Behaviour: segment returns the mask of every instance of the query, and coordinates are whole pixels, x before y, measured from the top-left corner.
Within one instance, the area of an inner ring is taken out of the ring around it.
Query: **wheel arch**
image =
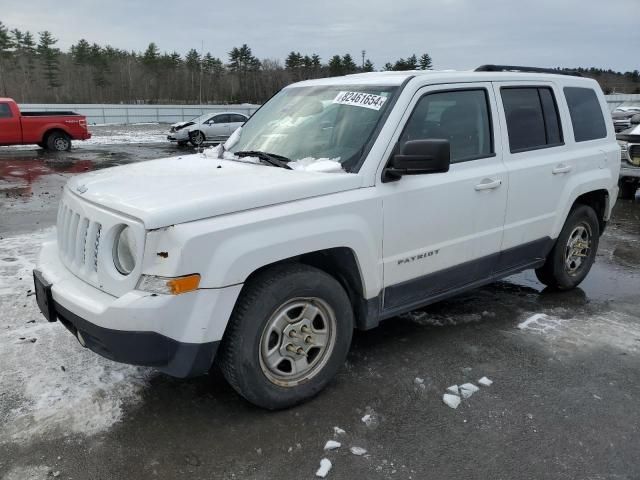
[[[41,143],[45,143],[47,142],[50,135],[54,133],[61,133],[65,135],[71,140],[72,137],[70,133],[65,129],[59,126],[49,128],[43,133]]]
[[[355,252],[350,247],[334,247],[321,250],[305,253],[276,261],[257,268],[247,277],[247,282],[253,277],[269,269],[282,264],[295,263],[312,266],[330,275],[340,283],[347,293],[353,309],[356,328],[363,330],[370,329],[377,325],[378,310],[376,298],[368,301],[365,297],[365,290],[362,272]]]
[[[597,216],[600,229],[600,233],[601,235],[606,227],[606,225],[608,218],[607,214],[609,210],[609,192],[604,189],[598,189],[583,194],[577,197],[572,206],[570,212],[579,205],[585,205],[593,208]]]

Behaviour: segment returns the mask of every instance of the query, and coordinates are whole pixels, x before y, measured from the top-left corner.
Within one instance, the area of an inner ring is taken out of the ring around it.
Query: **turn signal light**
[[[150,275],[142,275],[137,285],[137,289],[157,294],[173,295],[177,295],[197,290],[199,286],[200,278],[200,274],[192,274],[190,275],[170,278]]]
[[[199,285],[200,279],[200,274],[193,274],[191,275],[185,276],[172,279],[167,281],[167,286],[169,287],[171,294],[176,295],[192,291],[197,289]]]

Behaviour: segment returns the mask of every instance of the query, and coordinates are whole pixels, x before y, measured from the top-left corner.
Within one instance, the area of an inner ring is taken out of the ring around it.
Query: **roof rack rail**
[[[495,65],[489,64],[480,66],[475,69],[476,72],[521,72],[544,73],[582,77],[582,74],[576,71],[553,69],[547,68],[520,66],[506,65]]]

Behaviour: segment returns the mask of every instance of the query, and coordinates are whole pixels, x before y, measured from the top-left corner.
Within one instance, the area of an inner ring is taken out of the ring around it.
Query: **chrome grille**
[[[64,200],[60,205],[58,214],[57,231],[60,257],[67,267],[73,271],[98,272],[98,250],[102,226],[100,223],[85,217],[79,212],[74,211]]]

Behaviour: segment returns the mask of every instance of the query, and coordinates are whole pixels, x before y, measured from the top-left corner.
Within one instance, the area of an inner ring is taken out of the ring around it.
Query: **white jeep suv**
[[[306,81],[288,86],[272,98],[222,146],[198,154],[128,165],[75,176],[65,187],[58,215],[57,239],[44,244],[34,276],[39,307],[50,321],[60,320],[87,348],[119,362],[152,366],[178,378],[208,373],[215,359],[230,384],[249,401],[270,409],[287,407],[313,397],[333,378],[347,357],[354,329],[372,329],[381,321],[526,269],[535,269],[539,280],[553,289],[572,289],[585,278],[595,259],[598,243],[616,199],[621,156],[603,94],[594,80],[519,67],[486,66],[470,72],[383,72]]]

